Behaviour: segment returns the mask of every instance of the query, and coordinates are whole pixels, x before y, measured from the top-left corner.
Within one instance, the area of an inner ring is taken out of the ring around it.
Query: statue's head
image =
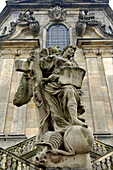
[[[49,52],[47,48],[43,48],[39,53],[40,58],[45,57],[49,55]]]
[[[62,53],[62,57],[68,59],[70,59],[72,56],[73,58],[76,50],[76,47],[72,45],[68,45],[63,49]]]

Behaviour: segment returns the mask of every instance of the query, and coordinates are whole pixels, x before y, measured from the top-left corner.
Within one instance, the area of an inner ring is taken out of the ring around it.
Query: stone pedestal
[[[83,170],[89,170],[93,169],[91,167],[90,155],[88,154],[76,154],[75,156],[71,156],[57,155],[48,154],[47,157],[47,164],[46,166],[47,170],[59,169],[63,170],[66,169],[64,170],[68,169],[66,170],[70,169]]]

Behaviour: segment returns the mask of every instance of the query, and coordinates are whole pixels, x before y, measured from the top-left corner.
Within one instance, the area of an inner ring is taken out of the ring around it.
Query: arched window
[[[46,46],[47,48],[50,47],[54,48],[57,44],[58,45],[60,46],[60,49],[62,49],[67,45],[69,44],[69,32],[67,28],[62,24],[55,24],[51,26],[50,26],[48,30],[47,31]]]

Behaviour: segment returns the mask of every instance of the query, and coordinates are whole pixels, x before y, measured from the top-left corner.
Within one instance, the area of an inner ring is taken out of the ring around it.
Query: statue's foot
[[[79,125],[82,126],[86,128],[88,128],[88,125],[77,119],[73,120],[73,123],[71,124],[75,125]]]

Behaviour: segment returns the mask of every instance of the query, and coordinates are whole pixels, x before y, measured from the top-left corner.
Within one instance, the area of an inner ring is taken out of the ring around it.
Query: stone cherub
[[[41,70],[42,74],[42,79],[37,81],[37,67],[35,64],[37,59],[34,55],[27,59],[27,62],[22,64],[18,60],[16,64],[17,71],[22,71],[24,72],[21,80],[20,85],[15,95],[14,100],[14,105],[20,106],[29,102],[31,97],[33,96],[36,105],[38,109],[39,119],[39,130],[37,136],[37,146],[40,146],[42,148],[42,152],[41,152],[36,155],[36,159],[39,163],[44,162],[46,155],[48,151],[55,154],[74,155],[76,152],[76,146],[70,142],[69,137],[70,132],[74,132],[76,128],[75,126],[80,127],[85,131],[88,131],[87,125],[85,124],[83,119],[78,117],[85,112],[84,108],[81,103],[81,98],[80,100],[82,81],[85,75],[85,71],[79,67],[75,59],[74,60],[74,55],[76,48],[71,45],[67,45],[62,51],[58,51],[58,47],[52,50],[52,48],[44,49],[39,53],[40,57],[39,66]],[[25,68],[25,64],[27,65]]]

